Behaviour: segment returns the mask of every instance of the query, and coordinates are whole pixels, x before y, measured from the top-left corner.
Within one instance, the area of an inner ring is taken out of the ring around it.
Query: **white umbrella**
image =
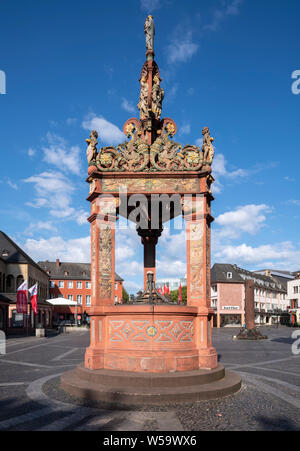
[[[61,297],[59,298],[49,299],[45,301],[49,303],[52,305],[57,306],[75,306],[78,304],[74,301],[70,300]]]

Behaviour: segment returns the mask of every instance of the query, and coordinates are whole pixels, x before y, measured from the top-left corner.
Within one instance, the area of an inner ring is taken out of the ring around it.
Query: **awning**
[[[52,305],[57,306],[75,306],[78,304],[74,301],[63,298],[56,298],[52,299],[45,300]]]

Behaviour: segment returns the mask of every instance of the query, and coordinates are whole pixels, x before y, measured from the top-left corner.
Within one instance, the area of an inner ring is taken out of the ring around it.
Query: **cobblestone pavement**
[[[131,431],[189,431],[212,430],[300,430],[300,355],[292,355],[292,328],[280,327],[262,328],[262,332],[268,335],[268,340],[256,342],[244,341],[235,341],[231,338],[239,329],[226,328],[213,331],[213,341],[219,355],[219,360],[225,367],[241,374],[243,379],[242,389],[235,395],[222,399],[191,404],[154,407],[146,406],[142,408],[127,410],[111,410],[105,406],[91,406],[68,395],[59,388],[59,375],[83,362],[85,348],[89,342],[89,332],[81,331],[44,338],[27,337],[11,338],[7,340],[7,354],[0,357],[0,430],[35,430],[46,431],[50,430]]]

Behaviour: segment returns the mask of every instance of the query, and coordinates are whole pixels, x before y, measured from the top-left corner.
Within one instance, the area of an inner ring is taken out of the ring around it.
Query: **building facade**
[[[80,324],[85,316],[89,314],[89,309],[91,306],[91,265],[87,263],[77,263],[61,262],[58,258],[55,262],[44,261],[37,264],[48,274],[50,280],[49,285],[49,297],[52,299],[61,297],[76,302],[77,306],[55,306],[53,314],[54,324],[58,324],[62,320]],[[115,278],[114,295],[116,304],[121,304],[123,299],[123,279],[116,273]]]
[[[178,290],[181,284],[182,287],[187,285],[187,279],[185,278],[161,278],[156,280],[156,288],[162,290],[163,290],[164,286],[167,288],[169,287],[170,292],[171,291]]]
[[[215,264],[212,269],[211,276],[211,305],[215,312],[214,322],[216,327],[231,326],[243,326],[245,322],[245,281],[249,279],[254,280],[255,286],[254,294],[255,296],[255,321],[257,325],[268,325],[275,324],[279,321],[286,322],[288,317],[287,283],[290,278],[284,276],[280,271],[276,271],[281,275],[275,275],[269,270],[264,270],[264,275],[259,272],[251,272],[241,268],[236,265],[226,264]]]
[[[287,285],[287,297],[289,304],[290,319],[291,325],[296,327],[300,325],[300,273],[295,273],[296,277],[292,280],[289,281]]]
[[[52,308],[46,301],[49,295],[49,279],[47,273],[38,265],[15,243],[4,232],[0,231],[0,328],[8,333],[16,334],[29,332],[35,328],[38,324],[42,324],[45,328],[52,327]],[[38,304],[37,306],[38,312],[35,316],[29,301],[28,306],[27,315],[18,313],[16,308],[17,298],[17,289],[27,278],[29,288],[33,286],[37,281],[38,285]]]

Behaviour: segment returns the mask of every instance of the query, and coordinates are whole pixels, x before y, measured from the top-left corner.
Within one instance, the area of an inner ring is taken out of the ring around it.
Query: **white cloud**
[[[27,202],[28,205],[35,208],[48,207],[51,215],[60,218],[65,218],[77,212],[71,206],[71,195],[74,191],[74,187],[69,178],[59,172],[48,171],[50,172],[44,172],[38,175],[32,176],[24,180],[25,183],[32,183],[37,196],[32,202]]]
[[[52,133],[48,133],[47,135],[48,147],[43,147],[44,157],[44,161],[50,164],[52,164],[60,168],[64,167],[63,168],[77,175],[81,173],[80,157],[81,149],[77,146],[73,146],[69,147],[65,139],[59,136]]]
[[[250,246],[244,243],[236,246],[232,245],[227,245],[213,254],[216,260],[229,263],[235,263],[242,266],[242,265],[268,267],[292,270],[299,270],[300,250],[292,243],[288,241],[272,244],[262,245],[255,247]]]
[[[285,203],[293,205],[300,206],[300,200],[294,199],[290,199],[292,200],[289,200]]]
[[[202,137],[197,139],[196,140],[195,142],[196,146],[197,146],[201,148],[202,148],[203,144],[203,139]]]
[[[140,5],[142,10],[144,10],[148,12],[151,12],[162,7],[163,5],[163,1],[161,0],[140,0]]]
[[[180,127],[180,129],[179,134],[182,135],[186,134],[190,134],[191,129],[191,125],[188,123],[184,123],[182,127]]]
[[[168,46],[167,53],[168,51],[168,62],[172,64],[172,63],[185,62],[192,58],[192,57],[197,51],[199,46],[192,41],[192,34],[193,33],[189,32],[184,35],[178,31],[176,31],[176,35]]]
[[[28,155],[29,157],[33,157],[36,153],[36,150],[35,150],[31,148],[29,148],[28,151]]]
[[[271,211],[270,207],[264,204],[259,205],[247,205],[239,207],[232,211],[224,213],[220,215],[216,218],[215,222],[220,228],[216,231],[219,238],[223,237],[232,238],[237,238],[242,233],[256,234],[261,228],[264,224],[266,220],[266,214]]]
[[[241,177],[245,177],[250,173],[243,169],[239,169],[229,172],[226,167],[227,163],[223,154],[217,153],[214,158],[212,166],[213,171],[213,175],[215,179],[215,183],[211,186],[214,193],[220,193],[223,187],[220,180],[222,177],[233,180]]]
[[[47,239],[27,239],[24,246],[25,251],[36,261],[43,260],[55,261],[58,257],[61,261],[78,262],[90,262],[90,236],[84,237],[82,238],[65,240],[58,236]]]
[[[81,210],[77,212],[76,217],[76,221],[79,225],[83,225],[87,223],[87,219],[90,215],[89,213],[83,210]]]
[[[77,118],[67,118],[66,123],[69,127],[70,126],[76,124],[77,120]]]
[[[26,229],[24,232],[25,235],[33,236],[37,231],[45,231],[49,232],[51,231],[56,232],[57,230],[55,226],[49,221],[38,221],[33,223],[30,223],[30,224]]]
[[[8,178],[7,183],[12,189],[17,190],[18,190],[18,185],[9,179]]]
[[[121,107],[126,111],[130,113],[135,113],[136,110],[133,104],[126,99],[124,97],[122,100]]]
[[[242,3],[242,0],[231,0],[229,1],[223,1],[221,6],[215,9],[214,9],[211,22],[205,25],[204,28],[205,29],[212,31],[217,31],[218,28],[221,22],[225,20],[228,16],[232,16],[239,15],[240,11],[239,8]]]
[[[115,145],[120,143],[124,141],[125,137],[122,131],[115,125],[104,118],[100,116],[98,117],[94,114],[90,114],[82,123],[83,128],[90,131],[94,129],[98,132],[99,136],[99,141],[102,141],[108,144]]]

